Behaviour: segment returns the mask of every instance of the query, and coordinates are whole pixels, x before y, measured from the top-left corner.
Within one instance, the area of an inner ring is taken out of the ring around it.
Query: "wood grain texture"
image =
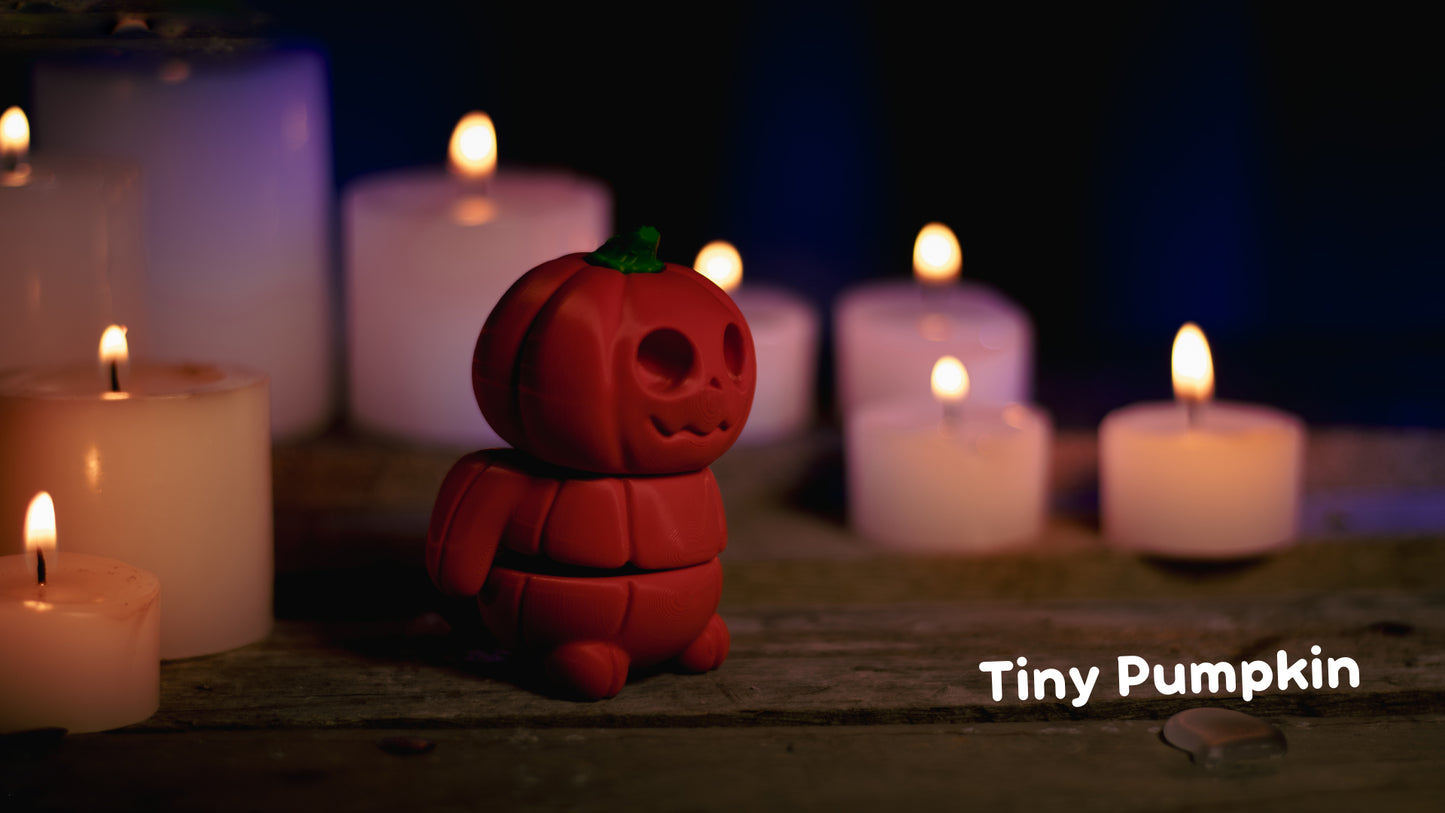
[[[426,522],[438,484],[460,451],[407,448],[339,435],[276,450],[278,625],[266,641],[231,652],[163,664],[161,710],[149,720],[116,732],[51,739],[0,738],[0,810],[478,810],[850,810],[857,809],[1280,810],[1437,809],[1445,782],[1445,533],[1376,533],[1345,515],[1331,541],[1311,540],[1268,558],[1228,565],[1182,565],[1118,554],[1103,544],[1094,515],[1096,447],[1090,434],[1065,434],[1055,443],[1055,517],[1042,538],[1018,552],[979,557],[881,555],[845,524],[838,438],[822,432],[789,444],[731,452],[714,467],[728,510],[729,536],[721,613],[732,629],[733,653],[718,671],[698,676],[659,671],[639,676],[615,699],[584,704],[549,696],[532,669],[466,628],[455,604],[440,601],[421,564]],[[1308,487],[1318,500],[1340,492],[1431,495],[1445,488],[1445,432],[1311,432]],[[1119,696],[1117,656],[1138,655],[1155,664],[1306,658],[1311,647],[1359,662],[1359,687],[1269,689],[1246,704],[1238,693],[1163,695],[1148,683]],[[1261,716],[1284,729],[1290,749],[1283,757],[1226,769],[1205,770],[1159,740],[1160,726],[1175,711],[1214,704]],[[1101,668],[1089,703],[1018,698],[1011,675],[998,702],[979,662],[1021,657],[1033,668]],[[425,738],[436,746],[411,756],[389,753],[378,741],[397,734]]]
[[[1271,717],[1287,737],[1289,752],[1279,758],[1216,769],[1204,769],[1159,739],[1161,721],[1143,720],[1012,723],[661,729],[534,728],[427,730],[419,733],[436,745],[424,755],[397,756],[377,746],[392,730],[223,731],[191,736],[133,732],[76,736],[45,757],[15,757],[0,764],[0,790],[10,810],[83,810],[310,811],[484,810],[631,811],[1045,810],[1094,811],[1254,810],[1281,811],[1434,810],[1445,789],[1438,753],[1445,744],[1445,716],[1338,719]]]
[[[267,642],[225,654],[165,664],[161,710],[137,729],[156,731],[358,727],[470,728],[536,726],[670,727],[775,724],[813,725],[1162,718],[1203,701],[1260,714],[1338,715],[1445,713],[1445,595],[1372,591],[1271,597],[911,604],[864,606],[777,605],[723,608],[733,634],[733,654],[720,670],[700,676],[661,672],[633,681],[618,698],[592,704],[549,698],[524,665],[450,635],[436,617],[423,616],[407,624],[281,624]],[[1312,645],[1359,662],[1362,680],[1359,688],[1266,691],[1247,704],[1235,697],[1163,696],[1147,685],[1118,697],[1116,657],[1132,653],[1158,664],[1274,659],[1278,649],[1306,658]],[[1080,708],[1062,700],[1018,701],[1011,681],[1002,701],[995,702],[979,662],[1022,657],[1037,668],[1101,667],[1093,699]]]
[[[337,433],[314,440],[275,448],[273,457],[278,573],[410,561],[412,540],[424,537],[433,502],[447,470],[466,450],[418,448]],[[877,550],[847,527],[841,440],[835,431],[820,429],[813,434],[770,446],[733,448],[713,465],[728,515],[730,543],[725,563],[765,559],[830,560],[873,557]],[[1416,523],[1403,535],[1394,527],[1375,529],[1377,517],[1357,515],[1362,498],[1408,495],[1416,505],[1445,504],[1445,432],[1422,430],[1365,431],[1311,428],[1305,482],[1308,535],[1324,539],[1445,535],[1445,510],[1429,511],[1429,523]],[[1056,438],[1050,470],[1053,518],[1042,536],[1024,554],[1106,550],[1097,528],[1097,445],[1093,433],[1067,432]]]
[[[429,508],[446,472],[457,458],[473,450],[410,446],[338,431],[317,439],[277,446],[272,457],[278,509],[322,512],[337,509]],[[1305,486],[1309,492],[1341,488],[1425,488],[1445,486],[1445,432],[1425,429],[1367,430],[1313,426],[1309,429]],[[835,429],[819,429],[809,435],[766,446],[734,447],[712,466],[725,493],[742,501],[795,496],[817,471],[841,463],[841,439]],[[1065,493],[1097,485],[1097,444],[1094,432],[1062,431],[1055,440],[1050,472],[1052,491]]]

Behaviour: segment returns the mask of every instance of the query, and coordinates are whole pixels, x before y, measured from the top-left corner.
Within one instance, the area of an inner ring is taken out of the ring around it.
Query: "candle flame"
[[[18,156],[22,162],[29,148],[30,130],[27,118],[21,108],[14,106],[7,108],[0,116],[0,151],[7,155]]]
[[[449,145],[449,165],[452,173],[467,180],[484,180],[491,177],[495,171],[497,162],[497,145],[495,129],[489,115],[479,112],[471,112],[461,119],[454,130]]]
[[[101,371],[109,390],[101,395],[106,400],[117,400],[129,398],[129,394],[125,392],[121,382],[123,371],[128,361],[128,348],[125,336],[126,327],[118,325],[111,325],[102,334],[99,351]]]
[[[122,364],[128,362],[128,345],[125,337],[127,329],[123,326],[117,325],[110,325],[102,334],[99,347],[99,353],[101,364],[108,365],[113,363]]]
[[[41,491],[34,496],[27,507],[24,529],[26,560],[32,570],[37,569],[41,555],[53,563],[57,535],[54,505],[51,495],[47,492]]]
[[[954,232],[942,223],[933,222],[926,225],[921,229],[916,239],[913,254],[914,273],[917,280],[925,284],[947,284],[959,276],[962,262],[960,246]]]
[[[718,240],[708,243],[699,251],[694,264],[694,268],[725,291],[731,292],[740,285],[743,274],[742,260],[739,253],[734,246],[725,241]]]
[[[966,369],[958,358],[951,356],[942,356],[933,366],[931,376],[931,386],[934,397],[939,401],[946,404],[959,404],[967,398],[970,388],[970,382]]]
[[[1177,333],[1173,344],[1171,364],[1174,390],[1177,400],[1199,403],[1207,401],[1213,396],[1214,378],[1211,354],[1206,338],[1198,326],[1191,322],[1183,325]]]

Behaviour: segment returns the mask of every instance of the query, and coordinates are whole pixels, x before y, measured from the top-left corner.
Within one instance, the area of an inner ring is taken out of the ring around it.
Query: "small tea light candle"
[[[846,449],[848,500],[852,522],[859,533],[887,548],[906,551],[985,553],[1019,546],[1040,534],[1046,515],[1047,479],[1051,425],[1045,413],[1024,404],[991,405],[971,403],[969,372],[957,358],[945,357],[937,361],[930,376],[935,403],[912,400],[859,406],[847,422]]]
[[[348,303],[350,411],[359,426],[379,434],[459,448],[505,445],[479,413],[470,380],[471,356],[478,332],[501,295],[527,270],[557,256],[594,249],[610,235],[611,196],[600,184],[560,172],[497,171],[497,137],[489,116],[473,112],[458,123],[449,148],[449,171],[425,168],[375,175],[351,185],[343,199]]]
[[[101,348],[101,365],[34,367],[0,373],[0,527],[19,522],[25,507],[19,496],[45,489],[66,507],[67,551],[110,556],[154,572],[166,589],[167,611],[161,623],[161,658],[178,658],[214,653],[251,643],[267,635],[272,624],[273,545],[267,379],[263,374],[240,367],[203,364],[142,364],[129,362],[121,329],[108,330]]]
[[[1298,417],[1265,406],[1213,401],[1213,364],[1203,332],[1189,322],[1176,335],[1172,357],[1176,402],[1136,404],[1114,411],[1105,418],[1100,429],[1100,480],[1103,533],[1107,540],[1120,548],[1161,556],[1195,559],[1224,559],[1254,556],[1288,545],[1298,534],[1305,429]]]
[[[932,223],[922,228],[914,245],[915,283],[875,282],[852,288],[837,299],[834,311],[839,410],[845,419],[858,406],[908,395],[926,398],[929,369],[940,355],[953,355],[968,366],[975,398],[986,403],[1024,402],[1030,396],[1032,328],[1027,316],[1019,307],[989,287],[957,282],[962,262],[956,237],[944,224]]]
[[[765,444],[794,436],[807,428],[812,417],[818,335],[818,319],[814,310],[801,298],[781,288],[751,284],[742,286],[743,264],[737,249],[725,241],[715,241],[703,247],[697,256],[693,267],[728,293],[748,321],[757,358],[757,383],[751,412],[737,442],[744,445]]]
[[[112,729],[147,719],[159,705],[159,582],[154,575],[113,559],[77,553],[57,554],[54,503],[49,494],[42,491],[28,504],[25,523],[26,554],[0,557],[0,647],[5,665],[0,671],[0,734],[45,727],[60,727],[76,733]]]

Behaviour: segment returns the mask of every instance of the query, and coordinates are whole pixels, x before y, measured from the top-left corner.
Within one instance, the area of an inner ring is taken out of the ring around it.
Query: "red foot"
[[[597,641],[575,641],[561,644],[547,656],[545,666],[548,677],[557,684],[588,699],[603,699],[612,697],[619,693],[626,682],[630,663],[630,656],[615,644]]]
[[[720,666],[727,656],[730,648],[730,634],[721,617],[714,613],[703,631],[678,658],[682,668],[699,673],[709,671]]]

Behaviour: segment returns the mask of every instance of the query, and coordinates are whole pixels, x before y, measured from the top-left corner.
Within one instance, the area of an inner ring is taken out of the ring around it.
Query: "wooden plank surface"
[[[278,510],[324,512],[345,509],[428,509],[449,466],[470,449],[421,447],[337,431],[317,439],[275,447],[273,456]],[[1305,486],[1311,493],[1344,488],[1413,489],[1445,486],[1445,432],[1426,429],[1363,430],[1344,427],[1310,427],[1307,444]],[[831,468],[842,465],[841,439],[835,429],[823,428],[799,438],[765,446],[734,447],[712,466],[724,491],[742,500],[807,497],[808,488],[823,489]],[[1065,429],[1055,437],[1050,471],[1051,491],[1066,494],[1094,487],[1097,471],[1097,446],[1094,432]],[[812,501],[827,502],[825,496]]]
[[[1445,717],[1431,715],[1342,720],[1285,716],[1272,718],[1288,738],[1288,754],[1261,762],[1206,770],[1159,740],[1160,721],[1141,720],[1014,723],[716,728],[539,728],[212,731],[189,736],[130,732],[73,737],[44,753],[8,754],[0,769],[5,810],[190,810],[217,813],[268,811],[776,811],[995,810],[1156,811],[1434,811],[1445,790],[1438,752],[1445,746]],[[377,746],[387,736],[420,734],[435,746],[425,754],[395,755]]]
[[[1445,593],[1360,591],[1271,597],[855,605],[759,605],[723,608],[733,634],[733,653],[722,668],[705,676],[659,673],[635,681],[613,700],[585,704],[548,696],[537,677],[497,651],[455,638],[437,616],[426,614],[405,623],[282,623],[267,642],[228,653],[166,664],[161,712],[140,727],[152,731],[359,727],[672,726],[809,725],[1161,718],[1201,702],[1201,695],[1163,696],[1148,684],[1119,697],[1117,656],[1138,655],[1153,664],[1262,660],[1274,663],[1281,648],[1295,661],[1318,644],[1326,657],[1350,657],[1360,665],[1359,688],[1267,690],[1245,705],[1237,696],[1205,698],[1211,703],[1266,714],[1334,715],[1445,712]],[[1081,707],[1057,699],[1019,701],[1013,682],[997,703],[979,663],[1023,656],[1033,668],[1101,668],[1093,698]]]
[[[1445,534],[1430,527],[1435,494],[1445,494],[1445,433],[1312,431],[1308,485],[1318,521],[1305,543],[1268,558],[1222,566],[1180,565],[1115,553],[1100,539],[1094,515],[1096,449],[1089,433],[1066,433],[1056,442],[1053,476],[1056,514],[1044,536],[1022,550],[982,558],[882,554],[846,526],[837,438],[826,433],[783,446],[733,451],[715,467],[730,514],[722,613],[733,631],[733,654],[719,671],[699,676],[660,671],[637,678],[613,700],[585,704],[551,696],[526,664],[452,625],[420,567],[420,545],[436,484],[458,454],[335,435],[276,452],[278,626],[267,640],[235,651],[163,664],[161,709],[152,719],[120,731],[55,738],[0,737],[0,809],[388,810],[405,809],[729,810],[1001,807],[1084,810],[1437,808],[1445,774]],[[1361,685],[1263,691],[1247,704],[1236,693],[1165,695],[1148,683],[1120,696],[1117,657],[1134,654],[1158,665],[1308,658],[1312,646],[1359,663]],[[1170,714],[1197,705],[1229,706],[1274,721],[1286,732],[1291,751],[1280,759],[1228,769],[1203,769],[1159,740],[1159,727]],[[1101,669],[1088,703],[1018,698],[1012,675],[998,701],[979,662],[1020,658],[1031,668]],[[1368,507],[1404,494],[1426,508],[1424,525],[1377,527]],[[401,756],[377,745],[394,734],[432,742],[428,752]]]
[[[444,473],[465,450],[420,448],[339,433],[308,442],[275,448],[274,469],[278,572],[313,571],[412,561]],[[805,437],[771,446],[734,448],[713,465],[728,512],[730,539],[725,564],[764,560],[838,560],[876,557],[877,549],[851,531],[846,522],[842,444],[835,431],[821,429]],[[1367,431],[1311,428],[1307,452],[1305,517],[1307,540],[1445,536],[1445,432],[1422,430]],[[1097,447],[1094,433],[1070,431],[1056,437],[1050,471],[1053,517],[1043,538],[1028,546],[1023,554],[1101,552],[1108,550],[1097,530]],[[1415,521],[1399,525],[1402,513]]]

